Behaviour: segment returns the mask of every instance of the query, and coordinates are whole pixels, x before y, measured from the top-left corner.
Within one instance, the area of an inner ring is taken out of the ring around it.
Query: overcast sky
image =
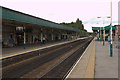
[[[1,6],[2,6],[15,10],[25,13],[35,16],[52,21],[57,23],[66,22],[75,22],[77,18],[78,18],[83,21],[83,23],[85,27],[86,30],[87,28],[87,31],[92,32],[92,26],[103,26],[102,21],[104,19],[97,19],[97,17],[105,17],[110,16],[110,2],[111,0],[79,0],[0,0]],[[118,20],[118,1],[120,0],[112,0],[113,16],[113,25],[118,23],[116,23]],[[108,25],[110,23],[110,19],[105,18],[105,25]],[[98,23],[100,24],[97,24]]]

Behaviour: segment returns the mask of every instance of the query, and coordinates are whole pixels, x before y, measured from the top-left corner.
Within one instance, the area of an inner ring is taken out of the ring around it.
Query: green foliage
[[[89,34],[85,28],[84,30],[84,24],[83,26],[81,19],[80,21],[78,17],[76,21],[76,22],[67,23],[63,22],[59,24],[64,25],[66,26],[75,28],[81,30],[79,31],[81,32],[77,33],[80,37],[85,37],[89,36]],[[77,34],[75,32],[75,34],[71,34],[74,36]]]
[[[83,26],[81,19],[80,21],[78,17],[76,21],[77,22],[66,23],[64,22],[59,24],[64,25],[71,27],[81,30],[85,31],[86,32],[88,31],[84,29],[84,24]]]

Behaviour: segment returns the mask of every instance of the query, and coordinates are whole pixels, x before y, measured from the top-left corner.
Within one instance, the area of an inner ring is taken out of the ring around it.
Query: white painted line
[[[92,43],[93,43],[94,39],[92,41],[85,50],[81,57],[80,58],[73,67],[69,73],[66,77],[65,80],[66,80],[74,69],[78,63],[82,58]]]
[[[63,42],[56,44],[52,45],[39,48],[32,50],[27,51],[15,54],[3,57],[0,58],[1,59],[3,59],[9,57],[16,56],[21,54],[25,54],[29,52],[40,50],[42,49],[51,47],[64,44],[76,41],[81,39],[85,39],[89,37],[85,37],[83,38],[79,38],[75,40]]]

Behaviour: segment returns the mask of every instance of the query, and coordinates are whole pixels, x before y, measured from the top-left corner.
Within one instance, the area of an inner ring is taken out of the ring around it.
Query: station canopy
[[[70,27],[64,26],[57,23],[55,23],[51,21],[50,21],[37,17],[27,14],[13,10],[3,7],[0,7],[0,8],[2,12],[2,16],[0,16],[1,19],[4,19],[16,21],[27,23],[34,24],[41,26],[52,28],[55,28],[65,30],[77,32],[81,32],[79,31],[81,30]]]
[[[110,30],[111,28],[111,26],[109,24],[108,26],[102,27],[92,27],[92,30],[104,30],[105,27],[105,30]],[[112,29],[115,30],[116,30],[116,26],[112,26]]]

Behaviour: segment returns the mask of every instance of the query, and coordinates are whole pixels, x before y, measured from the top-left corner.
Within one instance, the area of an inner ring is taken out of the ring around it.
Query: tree
[[[83,29],[81,30],[84,30],[84,26],[83,23],[81,28]]]
[[[88,32],[86,31],[88,30],[84,29],[85,32]]]
[[[77,18],[76,23],[76,27],[81,30],[84,30],[84,25],[83,25],[81,20],[78,19],[80,18]]]
[[[81,19],[80,21],[78,17],[76,21],[77,22],[66,23],[64,22],[59,24],[71,27],[76,28],[80,30],[86,31],[88,31],[84,29],[84,24],[83,26]]]

